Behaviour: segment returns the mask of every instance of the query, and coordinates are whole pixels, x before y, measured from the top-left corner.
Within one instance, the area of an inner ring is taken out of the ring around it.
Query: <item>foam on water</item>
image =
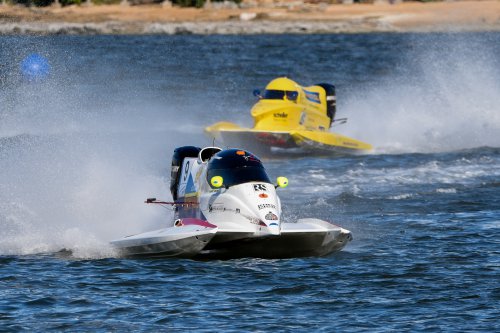
[[[163,226],[167,223],[172,212],[144,205],[145,197],[156,196],[163,199],[169,199],[169,191],[165,180],[173,138],[181,140],[184,135],[174,124],[158,121],[153,117],[123,109],[121,105],[109,105],[106,110],[93,109],[87,98],[81,94],[70,94],[65,87],[65,82],[53,78],[45,82],[36,84],[19,82],[8,87],[0,93],[3,103],[0,127],[0,223],[3,229],[0,235],[0,254],[27,254],[45,252],[54,252],[64,249],[71,250],[74,256],[98,258],[115,255],[109,244],[109,240]],[[141,111],[152,116],[159,111],[154,101],[141,104]],[[103,97],[94,91],[97,105]],[[192,131],[182,128],[185,134]]]
[[[146,197],[153,195],[160,197],[168,193],[164,176],[151,173],[151,169],[134,164],[134,157],[124,158],[118,152],[110,153],[108,149],[119,148],[115,144],[111,147],[87,136],[64,136],[35,138],[40,142],[28,143],[35,137],[25,137],[25,141],[4,149],[11,150],[7,160],[2,160],[1,190],[0,197],[1,204],[0,219],[4,228],[0,240],[0,253],[6,254],[52,252],[62,249],[71,249],[75,255],[86,257],[99,257],[110,253],[107,243],[111,239],[146,230],[162,224],[168,216],[162,211],[146,206],[143,202]],[[141,160],[137,153],[132,153],[137,159]]]

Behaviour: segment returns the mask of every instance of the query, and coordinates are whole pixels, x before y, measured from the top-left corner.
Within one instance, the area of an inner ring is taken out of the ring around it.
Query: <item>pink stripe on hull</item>
[[[209,221],[193,218],[183,218],[182,220],[181,218],[182,224],[183,225],[197,225],[209,228],[217,228],[217,226],[208,222]]]

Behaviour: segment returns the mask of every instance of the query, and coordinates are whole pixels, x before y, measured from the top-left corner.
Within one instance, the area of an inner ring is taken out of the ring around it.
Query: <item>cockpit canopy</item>
[[[207,179],[209,184],[213,187],[210,180],[216,176],[222,177],[223,181],[223,186],[227,188],[236,185],[249,182],[258,182],[271,183],[271,182],[259,158],[249,152],[238,149],[228,149],[215,154],[210,160],[207,167]]]
[[[299,92],[300,86],[296,82],[285,77],[279,77],[269,82],[265,89],[263,93],[260,97],[263,99],[274,100],[287,100],[295,102],[299,96]]]
[[[261,97],[263,99],[280,100],[284,100],[286,95],[286,99],[292,101],[296,101],[298,96],[298,92],[296,91],[275,90],[272,90],[266,89],[263,93]]]

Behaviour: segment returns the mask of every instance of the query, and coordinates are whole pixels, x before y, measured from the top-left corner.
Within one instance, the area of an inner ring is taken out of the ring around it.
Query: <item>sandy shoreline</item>
[[[460,31],[500,31],[500,1],[484,0],[469,1],[387,4],[316,5],[292,3],[288,6],[275,8],[264,7],[225,9],[205,9],[181,8],[158,5],[126,6],[120,5],[31,8],[15,6],[0,6],[0,34],[235,34],[328,33],[395,32],[437,32]]]

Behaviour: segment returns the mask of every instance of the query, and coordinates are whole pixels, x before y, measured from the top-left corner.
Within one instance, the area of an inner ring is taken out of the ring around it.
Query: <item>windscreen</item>
[[[283,100],[285,95],[286,95],[287,99],[293,101],[297,100],[298,94],[296,91],[272,90],[265,90],[262,96],[263,99],[268,99]]]
[[[216,154],[210,161],[208,165],[207,178],[209,185],[212,177],[219,176],[223,178],[223,186],[228,187],[249,182],[260,182],[271,183],[271,182],[260,160],[254,155],[246,151],[234,149],[229,149]]]

